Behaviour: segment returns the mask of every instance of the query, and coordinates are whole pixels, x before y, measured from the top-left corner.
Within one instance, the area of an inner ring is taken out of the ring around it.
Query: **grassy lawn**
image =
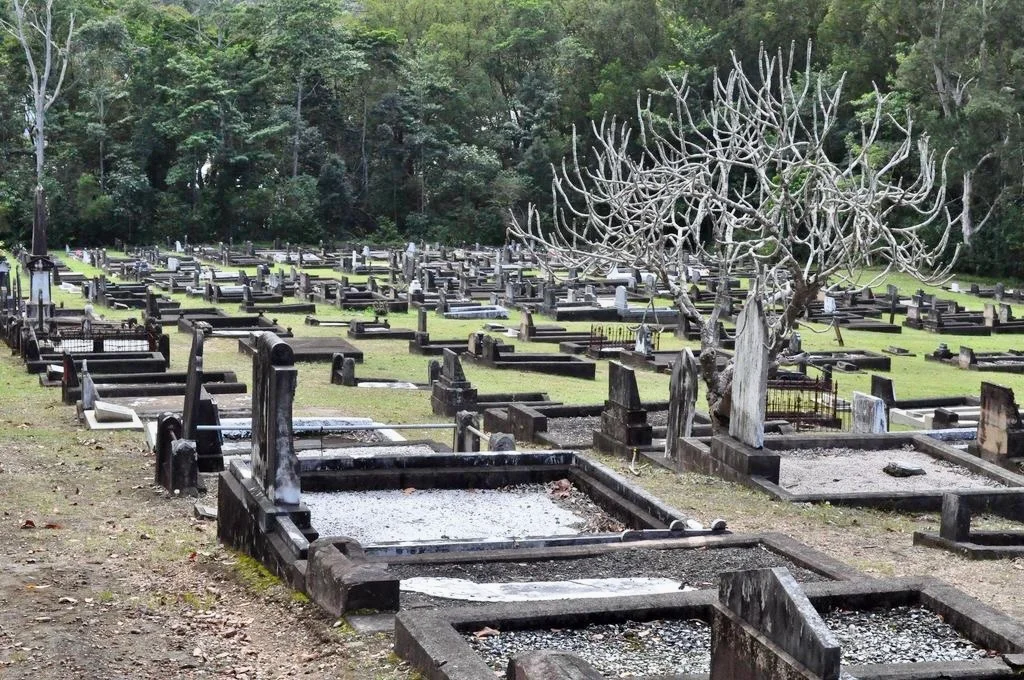
[[[892,373],[898,398],[978,393],[983,379],[1024,391],[1024,375],[972,372],[924,361],[923,357],[944,341],[955,353],[962,343],[980,352],[1024,347],[1024,338],[1008,335],[958,338],[905,328],[900,335],[842,330],[845,348],[877,351],[894,344],[918,355],[914,357],[892,357]],[[384,422],[436,422],[430,411],[429,393],[368,388],[348,388],[330,385],[327,364],[302,364],[296,404],[300,410],[328,410],[347,415],[369,416]],[[598,362],[596,381],[592,381],[508,370],[494,370],[463,362],[468,377],[481,392],[509,392],[546,391],[552,399],[571,404],[602,403],[607,394],[607,362]],[[426,381],[428,358],[409,353],[406,341],[382,340],[361,340],[354,343],[365,352],[365,363],[356,366],[358,378],[385,377],[420,382]],[[237,352],[236,339],[211,339],[206,344],[207,370],[235,370],[243,381],[251,374],[250,360]],[[433,339],[463,338],[482,327],[480,320],[447,320],[430,312],[427,326]],[[800,329],[805,350],[840,350],[832,329],[817,323]],[[304,326],[304,314],[273,314],[280,324],[301,336],[345,336],[345,329]],[[668,376],[638,369],[637,380],[644,400],[667,399]],[[869,391],[870,374],[835,373],[841,396],[851,397],[853,390]],[[187,366],[188,336],[169,327],[172,344],[172,363],[178,371]],[[372,313],[341,310],[329,305],[318,305],[316,315],[321,321],[371,317]],[[985,302],[979,298],[924,286],[924,290],[954,299],[969,309],[980,310]],[[558,349],[553,345],[502,338],[522,352],[546,352]],[[416,311],[389,315],[392,327],[416,328]],[[699,348],[698,343],[681,341],[667,333],[661,339],[661,349]],[[892,275],[889,280],[907,294],[922,286],[906,275]],[[55,298],[69,307],[82,307],[83,298],[57,290]],[[178,294],[171,296],[185,307],[210,306],[201,299]],[[109,318],[140,316],[139,310],[118,311],[100,308],[96,311]],[[100,271],[68,257],[66,263],[74,270],[92,276]],[[564,322],[572,330],[590,330],[590,322]],[[325,269],[309,269],[310,274],[338,277],[340,273]],[[521,315],[513,309],[507,324],[517,328]],[[552,323],[550,318],[535,314],[535,323]],[[234,305],[222,305],[230,313],[240,313]],[[960,278],[961,285],[966,288],[972,280]],[[356,283],[367,277],[349,276]],[[433,436],[443,439],[445,435],[434,431]],[[255,268],[241,268],[254,275]]]

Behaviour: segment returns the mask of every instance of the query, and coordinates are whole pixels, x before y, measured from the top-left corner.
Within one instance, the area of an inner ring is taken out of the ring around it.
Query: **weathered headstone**
[[[677,357],[672,369],[669,392],[669,406],[665,445],[665,457],[678,462],[680,451],[680,439],[691,436],[697,397],[699,373],[696,359],[689,348],[684,348]]]
[[[81,397],[83,410],[90,410],[94,409],[95,402],[99,397],[95,384],[89,371],[87,365],[87,361],[83,360],[80,378],[81,386]]]
[[[735,362],[732,389],[729,434],[744,443],[758,449],[763,446],[764,434],[764,419],[767,397],[768,357],[768,329],[762,306],[758,299],[750,297],[738,319],[735,346]]]
[[[874,434],[888,432],[888,427],[885,402],[881,398],[860,392],[854,390],[852,406],[852,432]]]
[[[612,360],[609,364],[608,398],[605,402],[601,417],[601,428],[594,433],[594,444],[596,448],[610,452],[617,452],[628,455],[633,448],[649,447],[653,440],[653,427],[647,423],[647,412],[640,398],[634,370]]]
[[[277,504],[298,504],[300,500],[300,488],[297,457],[294,448],[292,420],[292,408],[297,381],[297,370],[294,366],[294,354],[292,348],[273,333],[265,332],[258,337],[253,362],[252,421],[252,475],[269,499]]]
[[[1024,456],[1024,427],[1012,389],[986,382],[981,384],[981,400],[977,436],[978,453],[987,460],[1000,461],[1008,457],[1017,457]]]
[[[356,366],[354,358],[350,357],[342,359],[341,374],[341,385],[353,387],[358,385],[355,373]]]
[[[839,643],[789,571],[784,568],[724,572],[720,576],[719,601],[722,609],[716,609],[713,624],[710,680],[789,680],[793,678],[813,677],[822,680],[838,680],[840,675],[841,651]]]
[[[446,348],[443,352],[442,367],[441,373],[437,380],[433,382],[431,402],[433,412],[438,415],[453,416],[464,409],[475,407],[477,399],[477,391],[467,379],[458,356],[454,351]]]

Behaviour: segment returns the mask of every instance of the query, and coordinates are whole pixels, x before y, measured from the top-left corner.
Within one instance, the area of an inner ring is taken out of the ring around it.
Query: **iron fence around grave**
[[[48,344],[51,351],[58,353],[68,352],[72,353],[89,352],[120,352],[159,351],[158,342],[159,332],[146,326],[138,325],[132,327],[112,328],[99,327],[86,330],[80,328],[62,329],[45,340],[40,340],[41,345]],[[41,346],[42,352],[46,350]]]
[[[620,325],[591,325],[588,340],[588,352],[597,353],[605,349],[618,349],[633,350],[636,345],[636,334],[637,328]],[[659,349],[661,333],[651,327],[651,344],[654,351]]]
[[[798,431],[844,431],[850,429],[851,415],[849,404],[838,397],[838,383],[830,380],[814,379],[804,380],[769,380],[768,384],[765,420],[786,420]]]

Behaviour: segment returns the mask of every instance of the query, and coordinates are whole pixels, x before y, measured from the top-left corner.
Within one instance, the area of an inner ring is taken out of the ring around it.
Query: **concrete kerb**
[[[395,628],[395,652],[431,680],[493,680],[495,673],[471,647],[462,635],[488,626],[500,631],[553,628],[580,628],[590,624],[663,619],[689,618],[712,622],[716,614],[726,612],[714,591],[706,590],[662,595],[583,601],[538,602],[526,611],[519,605],[501,605],[428,611],[408,611],[397,614]],[[938,614],[961,635],[983,648],[997,652],[997,658],[955,662],[870,664],[843,666],[845,672],[863,680],[924,680],[939,677],[980,678],[1013,676],[1010,663],[1016,664],[1024,647],[1024,625],[938,580],[927,578],[898,578],[803,583],[802,589],[817,611],[823,613],[838,608],[858,610],[903,606],[919,606]]]
[[[335,454],[330,457],[298,457],[298,472],[304,489],[336,491],[399,488],[488,488],[529,481],[568,479],[603,509],[629,527],[626,533],[552,537],[552,544],[603,542],[709,535],[713,532],[687,525],[684,516],[601,465],[570,452],[487,452],[467,454],[446,453],[347,457]],[[359,557],[365,547],[345,537],[319,535],[305,506],[275,505],[259,488],[248,465],[235,459],[220,477],[218,500],[218,530],[221,540],[256,557],[295,589],[306,592],[331,613],[339,613],[352,602],[367,602],[367,593],[373,593],[380,607],[397,607],[398,581],[382,575]],[[463,550],[472,549],[479,560],[489,551],[518,546],[545,545],[546,538],[445,543],[434,541],[382,545],[393,554]],[[310,549],[323,552],[317,560],[310,559]]]
[[[996,559],[1024,557],[1024,531],[1016,530],[992,531],[971,530],[972,515],[978,513],[992,514],[1017,522],[1021,521],[1024,510],[1024,489],[996,489],[986,491],[970,490],[946,494],[943,499],[941,525],[939,533],[916,531],[913,538],[914,544],[943,549],[953,552],[969,559]]]
[[[681,463],[684,470],[716,476],[760,490],[777,500],[792,502],[817,503],[908,511],[936,511],[941,509],[943,495],[949,490],[895,491],[804,494],[791,493],[779,485],[779,471],[781,458],[786,450],[813,448],[847,448],[865,450],[889,449],[907,445],[924,454],[962,467],[974,473],[1012,487],[1024,487],[1024,477],[924,435],[911,433],[859,434],[841,434],[787,435],[765,438],[764,449],[755,449],[726,436],[717,436],[710,439],[691,438],[683,440],[681,450]]]

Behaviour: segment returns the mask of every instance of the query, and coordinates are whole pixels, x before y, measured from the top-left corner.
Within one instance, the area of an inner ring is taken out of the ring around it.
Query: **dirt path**
[[[359,637],[283,586],[255,564],[217,545],[214,524],[194,518],[191,500],[171,498],[152,484],[152,456],[145,451],[142,434],[91,433],[81,430],[53,391],[41,389],[14,358],[0,357],[0,679],[217,678],[340,678],[388,680],[415,676],[391,656],[391,636]],[[676,476],[646,467],[635,481],[677,508],[703,521],[724,516],[735,531],[780,531],[876,576],[931,574],[1018,618],[1024,618],[1023,561],[970,562],[947,553],[911,546],[913,529],[937,529],[935,514],[908,515],[772,502],[759,493],[717,480],[693,475]],[[602,458],[630,478],[622,461]],[[212,490],[203,502],[216,504]]]
[[[194,518],[191,500],[170,498],[151,484],[152,456],[145,452],[140,434],[96,434],[78,430],[69,409],[53,402],[53,393],[36,386],[7,358],[0,360],[0,678],[106,679],[174,678],[406,678],[409,673],[390,659],[390,636],[358,637],[249,561],[217,545],[215,524]],[[212,493],[203,502],[216,503]]]

